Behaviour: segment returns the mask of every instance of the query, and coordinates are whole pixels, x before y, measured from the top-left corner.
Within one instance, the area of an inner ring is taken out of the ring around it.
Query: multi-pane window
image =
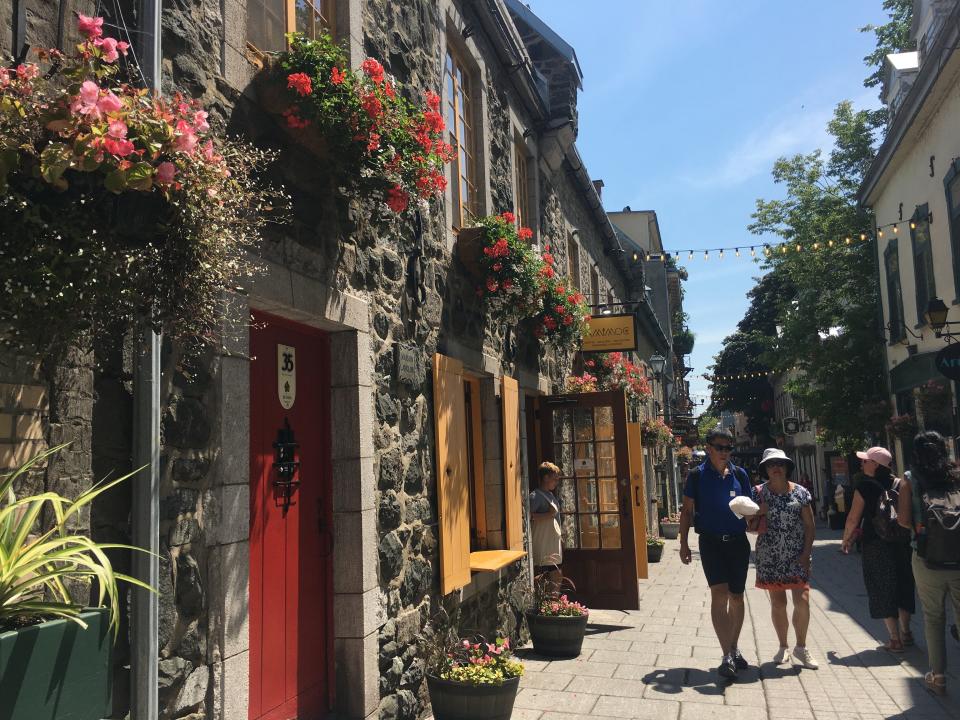
[[[953,161],[951,168],[944,181],[949,220],[955,284],[955,298],[960,299],[960,157]]]
[[[934,274],[933,255],[930,234],[928,205],[926,204],[917,207],[911,222],[911,233],[915,279],[917,311],[918,324],[922,324],[926,322],[924,317],[929,301],[936,296],[936,288]]]
[[[247,39],[253,47],[262,52],[281,51],[286,49],[285,33],[294,31],[302,33],[312,40],[323,34],[334,34],[335,8],[336,0],[247,0]]]
[[[601,303],[600,282],[599,274],[596,268],[591,268],[590,274],[591,286],[591,304],[598,305]]]
[[[479,214],[479,202],[477,187],[475,120],[476,116],[473,98],[473,85],[471,75],[461,57],[453,49],[448,48],[445,64],[446,110],[446,125],[449,132],[449,141],[454,151],[454,158],[451,164],[452,223],[454,228],[462,227]]]
[[[517,139],[515,143],[514,163],[515,205],[515,214],[519,225],[534,229],[535,221],[530,204],[528,168],[529,159],[527,153],[526,148],[521,139]]]
[[[899,269],[898,244],[897,239],[891,239],[884,252],[884,263],[886,274],[887,294],[889,313],[890,342],[894,343],[903,339],[905,332]]]
[[[577,290],[581,290],[580,267],[580,252],[578,244],[571,234],[567,236],[567,272],[570,286]]]

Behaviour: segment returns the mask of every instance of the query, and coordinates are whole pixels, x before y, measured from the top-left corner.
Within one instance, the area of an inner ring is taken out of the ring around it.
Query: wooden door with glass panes
[[[617,391],[544,397],[541,402],[541,427],[544,457],[561,467],[561,479],[555,492],[561,504],[561,525],[563,549],[562,573],[575,583],[577,599],[592,608],[615,609],[638,609],[638,588],[626,418],[625,393]]]

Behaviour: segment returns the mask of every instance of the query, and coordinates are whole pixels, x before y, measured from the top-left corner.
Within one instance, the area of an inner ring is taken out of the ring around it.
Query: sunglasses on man
[[[730,445],[711,444],[712,447],[717,451],[721,453],[728,453],[733,451],[734,447]]]

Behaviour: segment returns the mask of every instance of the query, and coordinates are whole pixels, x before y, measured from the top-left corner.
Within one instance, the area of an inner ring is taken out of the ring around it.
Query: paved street
[[[753,588],[753,570],[748,582],[746,619],[740,646],[753,667],[729,685],[719,683],[715,670],[720,655],[710,624],[707,593],[694,544],[694,562],[686,567],[679,562],[678,541],[667,541],[662,563],[651,566],[650,579],[641,584],[641,610],[629,612],[594,611],[581,657],[575,660],[550,661],[522,649],[527,668],[513,715],[514,720],[577,720],[581,718],[629,718],[738,720],[787,719],[838,720],[894,718],[908,720],[935,720],[960,717],[960,648],[948,638],[951,670],[947,681],[955,696],[944,700],[929,695],[918,680],[926,666],[921,617],[915,619],[914,630],[919,646],[898,657],[877,648],[885,640],[882,622],[869,620],[858,557],[839,554],[839,533],[819,528],[814,558],[814,580],[809,646],[822,662],[818,671],[772,665],[771,658],[778,645],[769,617],[768,602],[763,592]]]

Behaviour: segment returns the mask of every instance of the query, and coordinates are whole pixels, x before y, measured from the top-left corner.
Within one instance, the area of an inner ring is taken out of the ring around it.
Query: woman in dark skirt
[[[865,478],[855,489],[852,506],[847,518],[841,548],[844,553],[848,553],[858,527],[861,531],[863,577],[868,597],[871,618],[883,619],[890,637],[884,648],[898,654],[914,642],[910,627],[911,615],[915,613],[915,586],[911,563],[911,549],[908,536],[892,541],[880,538],[873,523],[882,494],[893,487],[899,488],[900,482],[891,471],[892,455],[883,447],[873,447],[864,452],[858,452]]]

